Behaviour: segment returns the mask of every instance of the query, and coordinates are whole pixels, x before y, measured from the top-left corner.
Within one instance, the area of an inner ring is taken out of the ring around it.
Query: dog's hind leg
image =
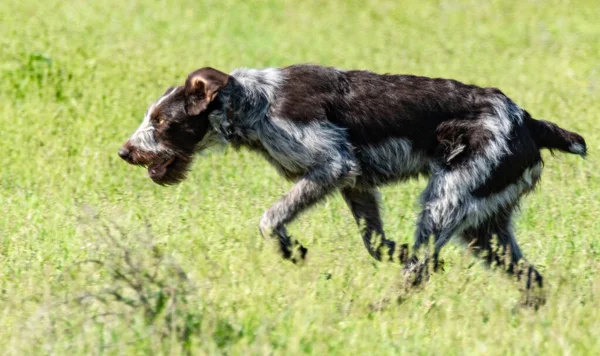
[[[380,261],[384,260],[381,253],[385,251],[387,255],[385,259],[393,260],[396,247],[396,242],[386,239],[380,214],[380,196],[379,192],[376,188],[364,189],[345,187],[341,191],[343,197],[352,212],[354,218],[359,226],[364,244],[371,256]],[[406,262],[408,251],[408,246],[403,245],[398,257],[399,261],[403,263]]]
[[[455,189],[458,184],[449,184],[449,181],[456,180],[451,174],[440,172],[432,177],[427,187],[421,197],[423,209],[419,216],[417,224],[413,249],[413,256],[407,265],[407,269],[411,270],[417,265],[418,260],[416,255],[424,244],[428,243],[431,236],[434,237],[435,244],[433,256],[434,269],[438,268],[439,257],[440,251],[461,226],[466,216],[466,212],[465,207],[470,195],[459,187]],[[420,264],[427,264],[427,259]]]
[[[534,282],[539,288],[543,287],[543,278],[534,266],[525,263],[525,267],[518,264],[524,260],[521,250],[516,240],[511,223],[512,208],[507,208],[500,211],[478,226],[469,228],[462,232],[461,236],[464,242],[468,244],[473,251],[475,255],[483,255],[489,265],[494,263],[498,266],[505,267],[506,272],[510,274],[514,274],[520,279],[526,273],[526,289],[530,289]],[[497,238],[497,246],[494,246],[492,238],[495,234]]]
[[[507,266],[509,272],[513,269],[512,265],[522,259],[522,253],[513,233],[511,223],[512,207],[507,207],[500,210],[476,226],[471,226],[462,231],[461,236],[463,242],[469,246],[474,255],[484,257],[488,265],[495,263],[500,266]],[[498,242],[494,244],[493,237],[495,234]]]
[[[265,238],[277,238],[282,255],[286,259],[288,259],[295,263],[305,258],[307,249],[296,241],[291,239],[287,232],[285,225],[289,223],[293,220],[303,211],[309,208],[348,182],[345,178],[349,176],[350,168],[333,169],[327,165],[322,168],[316,169],[308,173],[295,183],[291,190],[277,202],[270,207],[262,216],[260,220],[259,227],[262,234]]]

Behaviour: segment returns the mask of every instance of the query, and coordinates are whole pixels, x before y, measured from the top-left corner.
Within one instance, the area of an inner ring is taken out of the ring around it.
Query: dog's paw
[[[546,293],[543,287],[543,277],[533,266],[525,264],[520,264],[509,267],[508,272],[515,274],[517,282],[521,284],[520,290],[521,292],[521,297],[519,303],[519,307],[530,308],[537,310],[546,303]]]
[[[527,276],[526,287],[528,290],[533,288],[537,288],[542,289],[543,287],[543,278],[541,274],[532,266],[528,266],[527,271]]]
[[[528,290],[524,291],[520,300],[520,306],[526,308],[531,308],[537,310],[546,304],[546,296],[543,290],[538,288],[532,290]]]
[[[434,272],[444,272],[445,270],[445,261],[442,259],[437,259],[434,264],[433,268]]]
[[[294,248],[292,252],[292,255],[290,259],[294,264],[300,264],[306,261],[306,257],[308,250],[308,249],[303,246],[297,242],[296,241]]]
[[[289,260],[293,263],[298,265],[303,263],[306,259],[308,249],[306,248],[297,241],[294,241],[291,246],[281,245],[281,251],[283,259]]]
[[[406,265],[409,261],[410,257],[409,253],[410,255],[409,245],[405,243],[406,244],[399,245],[398,248],[398,258],[400,263]]]
[[[430,273],[429,270],[429,261],[426,259],[420,262],[416,257],[412,256],[407,262],[403,270],[403,275],[407,284],[413,286],[417,286],[429,280]]]

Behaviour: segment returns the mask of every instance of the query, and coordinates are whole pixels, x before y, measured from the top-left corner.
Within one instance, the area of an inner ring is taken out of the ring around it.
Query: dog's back
[[[382,75],[367,71],[346,71],[314,65],[295,65],[281,69],[282,81],[272,103],[272,117],[284,118],[299,125],[328,122],[344,130],[361,167],[362,174],[359,181],[367,185],[377,185],[429,173],[434,169],[450,168],[464,164],[478,157],[485,157],[490,163],[503,164],[517,171],[508,176],[516,178],[540,160],[539,149],[544,147],[561,149],[565,151],[580,154],[585,152],[585,142],[579,135],[567,132],[552,124],[534,120],[498,89],[464,84],[455,80],[407,75]],[[512,182],[509,178],[504,185]]]

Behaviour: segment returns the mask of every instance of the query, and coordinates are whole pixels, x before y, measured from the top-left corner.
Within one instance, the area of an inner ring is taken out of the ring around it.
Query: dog
[[[147,111],[139,128],[118,151],[120,157],[132,165],[146,166],[151,180],[160,185],[176,184],[184,179],[196,153],[214,145],[229,144],[237,149],[244,147],[260,154],[285,178],[295,183],[289,192],[265,211],[258,227],[265,238],[274,238],[278,243],[283,257],[297,263],[305,258],[307,249],[289,235],[285,228],[301,213],[336,191],[341,193],[359,227],[366,250],[377,260],[401,259],[408,266],[419,264],[416,253],[433,237],[433,260],[437,267],[440,251],[454,235],[458,237],[479,253],[486,252],[491,263],[493,235],[508,256],[507,271],[514,273],[523,255],[513,232],[512,218],[522,196],[532,191],[539,180],[543,164],[540,149],[544,148],[585,156],[587,151],[584,137],[546,121],[536,120],[498,89],[465,84],[455,80],[408,75],[378,74],[363,70],[345,70],[309,64],[278,68],[256,69],[241,68],[227,74],[208,66],[190,73],[183,85],[169,88]],[[380,198],[378,187],[419,177],[428,177],[428,183],[421,195],[422,210],[418,217],[412,256],[408,256],[407,245],[400,246],[386,237],[380,215]],[[543,285],[542,276],[530,266],[527,284]]]

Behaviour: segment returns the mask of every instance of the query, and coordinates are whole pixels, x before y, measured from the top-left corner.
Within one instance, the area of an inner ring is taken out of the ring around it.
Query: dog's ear
[[[187,113],[192,116],[198,115],[207,108],[210,103],[214,100],[219,90],[225,87],[228,83],[230,78],[228,74],[219,71],[213,68],[205,67],[192,72],[187,78],[185,85],[185,90],[186,102],[185,104]]]

